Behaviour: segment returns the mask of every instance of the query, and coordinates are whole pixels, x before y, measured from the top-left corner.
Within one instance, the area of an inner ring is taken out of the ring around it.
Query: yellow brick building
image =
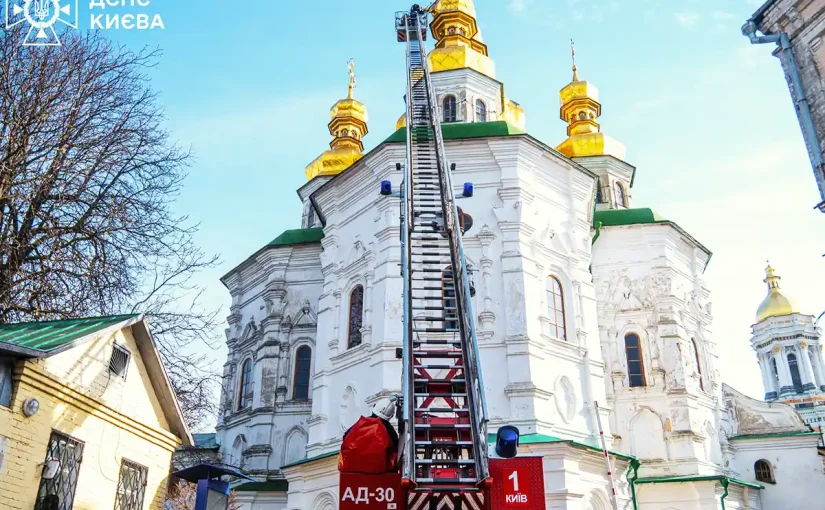
[[[151,510],[163,508],[172,453],[181,444],[193,443],[144,317],[128,315],[61,321],[0,325],[0,510]]]

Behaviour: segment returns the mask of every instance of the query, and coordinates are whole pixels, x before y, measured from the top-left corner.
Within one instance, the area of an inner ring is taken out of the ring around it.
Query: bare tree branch
[[[218,310],[210,310],[201,303],[202,291],[194,281],[195,274],[216,264],[217,257],[205,254],[192,239],[198,228],[185,216],[173,214],[171,205],[179,195],[192,154],[171,142],[163,126],[164,116],[147,74],[161,56],[158,50],[145,49],[135,52],[114,44],[93,31],[82,35],[66,31],[61,47],[23,47],[24,29],[21,24],[0,34],[0,323],[39,319],[68,318],[130,311],[146,313],[188,420],[194,427],[214,413],[214,391],[218,381],[205,356],[188,356],[197,345],[217,347]]]

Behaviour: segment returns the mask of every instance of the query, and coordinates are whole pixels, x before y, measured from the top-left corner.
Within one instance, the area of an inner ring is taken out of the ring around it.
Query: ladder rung
[[[470,429],[472,425],[468,424],[457,424],[452,423],[448,424],[414,424],[413,426],[419,429],[423,428],[424,429]]]
[[[414,464],[423,465],[474,465],[476,460],[469,459],[416,459]]]
[[[427,384],[431,383],[436,384],[466,384],[466,380],[462,378],[460,379],[435,379],[437,378],[429,379],[423,379],[417,378],[412,381],[415,383],[422,384],[427,383]]]
[[[463,356],[463,352],[460,350],[452,350],[448,351],[442,350],[413,350],[413,357],[459,357]]]
[[[416,478],[415,481],[419,484],[423,483],[434,484],[476,484],[479,480],[475,478]],[[477,491],[477,489],[465,488],[456,489],[456,492],[460,492]],[[416,492],[432,492],[429,490],[418,488],[417,487]],[[440,492],[445,492],[447,489],[438,488],[433,490]]]
[[[463,365],[438,364],[431,364],[429,365],[415,365],[415,368],[419,368],[439,370],[443,370],[464,369]]]
[[[449,397],[454,398],[465,397],[468,395],[465,393],[438,393],[434,394],[426,393],[414,393],[414,397],[427,398],[433,397],[434,398],[444,398]]]
[[[423,333],[447,333],[451,332],[456,333],[460,332],[459,329],[434,328],[433,328],[413,328],[412,332]]]
[[[470,409],[454,408],[456,409],[450,408],[415,408],[414,410],[415,412],[438,413],[468,413]],[[471,444],[468,440],[466,443]]]

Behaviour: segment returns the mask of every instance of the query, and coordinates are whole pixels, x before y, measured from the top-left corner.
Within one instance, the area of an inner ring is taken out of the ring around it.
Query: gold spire
[[[600,125],[595,121],[601,114],[601,105],[598,101],[598,89],[593,85],[579,79],[575,57],[575,45],[571,38],[571,53],[573,61],[572,69],[573,73],[572,81],[560,90],[560,111],[561,119],[569,124],[567,130],[568,138],[558,146],[557,150],[569,158],[605,155],[610,155],[622,160],[625,158],[625,147],[619,142],[600,132]]]
[[[756,324],[770,317],[789,315],[795,313],[791,303],[780,291],[779,281],[781,278],[775,274],[775,271],[768,261],[766,269],[766,276],[763,281],[767,284],[768,289],[768,293],[758,308],[756,316]]]
[[[572,82],[578,82],[580,81],[577,73],[577,68],[575,60],[575,45],[573,39],[571,38],[570,42],[571,46],[572,62],[572,69],[573,73]]]
[[[362,157],[363,146],[362,139],[368,132],[367,124],[368,118],[366,106],[354,98],[354,90],[356,86],[354,59],[348,60],[349,81],[348,98],[337,101],[330,110],[331,120],[328,126],[330,134],[334,137],[330,144],[330,150],[326,151],[305,168],[306,177],[310,180],[318,176],[334,176],[345,170]]]
[[[487,46],[484,44],[476,22],[476,13],[473,0],[437,0],[432,9],[433,19],[430,26],[433,37],[437,40],[435,49],[428,54],[431,72],[437,72],[468,68],[473,69],[491,78],[495,78],[495,65],[488,55]]]

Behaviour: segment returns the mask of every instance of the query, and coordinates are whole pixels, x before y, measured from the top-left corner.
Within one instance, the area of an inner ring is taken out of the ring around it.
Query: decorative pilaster
[[[821,352],[821,346],[809,346],[809,352],[813,363],[813,367],[818,387],[821,391],[825,391],[825,369],[823,366]]]
[[[491,295],[491,287],[490,280],[492,273],[493,260],[490,257],[490,246],[495,237],[494,233],[490,229],[486,224],[478,234],[482,249],[482,256],[480,260],[482,287],[482,299],[483,305],[482,312],[479,314],[480,330],[489,330],[493,329],[495,319],[495,315],[493,311],[493,301]]]
[[[780,383],[780,389],[779,391],[780,395],[792,394],[796,393],[794,389],[788,363],[786,350],[781,348],[780,346],[776,346],[773,351],[776,359],[779,379]]]
[[[338,288],[333,291],[333,296],[335,301],[334,310],[334,319],[333,334],[328,344],[330,351],[330,356],[335,356],[338,352],[338,347],[340,335],[340,320],[341,314],[340,309],[341,305],[342,289]]]
[[[758,355],[758,364],[759,364],[763,382],[763,386],[765,390],[765,400],[768,401],[774,400],[779,396],[775,386],[775,382],[770,365],[769,359],[767,354],[763,353]]]
[[[371,317],[372,305],[372,291],[374,276],[374,272],[370,272],[365,275],[364,311],[364,323],[361,328],[362,342],[366,344],[371,344],[372,319]]]

